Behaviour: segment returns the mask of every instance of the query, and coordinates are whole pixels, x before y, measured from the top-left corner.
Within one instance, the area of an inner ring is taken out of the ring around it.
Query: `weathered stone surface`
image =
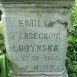
[[[47,8],[48,9],[43,8],[35,9],[27,8],[25,13],[22,9],[20,13],[13,9],[15,11],[6,13],[6,17],[2,16],[2,21],[4,25],[4,31],[6,46],[7,53],[8,57],[12,63],[12,69],[14,73],[21,74],[41,74],[45,74],[49,75],[62,73],[65,69],[65,58],[67,46],[67,25],[69,25],[69,17],[68,13],[69,11],[64,9],[64,11],[59,11],[62,9],[55,9],[55,11],[51,10],[53,9]],[[32,73],[33,72],[35,73]]]
[[[62,8],[60,7],[66,8],[66,7],[70,8],[73,4],[74,0],[0,0],[0,2],[1,2],[3,7],[9,7],[9,4],[11,8],[12,7],[17,7],[18,6],[18,7],[22,6],[22,7],[26,6],[29,7],[29,6],[32,7],[30,6],[42,7],[40,6],[45,7],[57,7]],[[17,4],[19,5],[13,5],[15,4]],[[18,4],[22,4],[23,5],[20,5]],[[12,5],[10,5],[11,3]],[[25,5],[25,4],[26,4],[27,5]]]
[[[67,48],[67,30],[70,23],[70,15],[69,8],[71,7],[73,0],[69,0],[65,1],[63,0],[59,1],[55,0],[53,2],[48,0],[48,1],[43,0],[43,2],[41,1],[37,1],[33,0],[33,3],[29,4],[26,3],[22,5],[22,3],[10,4],[7,3],[2,5],[2,9],[1,7],[3,13],[2,17],[2,21],[4,26],[3,28],[5,40],[6,48],[7,52],[7,56],[9,59],[11,63],[11,68],[14,74],[21,75],[25,75],[27,77],[31,76],[34,77],[34,76],[36,77],[40,76],[41,77],[68,77],[67,72],[66,74],[65,60]],[[39,3],[42,2],[42,4],[36,4]],[[24,76],[20,76],[22,77]],[[8,3],[8,0],[7,1]]]

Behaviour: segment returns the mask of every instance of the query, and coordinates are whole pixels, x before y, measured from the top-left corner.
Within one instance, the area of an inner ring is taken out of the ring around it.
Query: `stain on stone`
[[[67,22],[63,22],[59,20],[56,21],[59,23],[60,23],[66,27],[68,26],[68,23]]]
[[[68,15],[68,12],[64,11],[63,13],[62,11],[62,16],[64,16]]]
[[[69,29],[67,27],[67,36],[69,36]]]
[[[69,4],[70,7],[64,6],[61,8],[67,9],[71,9],[69,8],[72,6],[70,5]]]

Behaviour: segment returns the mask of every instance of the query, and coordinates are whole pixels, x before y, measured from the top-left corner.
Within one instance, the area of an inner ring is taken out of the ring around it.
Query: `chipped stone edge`
[[[21,71],[19,72],[15,71],[15,68],[14,71],[13,70],[12,74],[15,74],[19,76],[36,76],[40,75],[51,76],[60,76],[64,74],[66,72],[67,74],[66,70],[66,66],[64,69],[65,70],[63,70],[60,72],[30,72],[24,71],[26,72]],[[18,69],[19,71],[19,68]],[[21,69],[22,69],[22,68],[21,67]]]

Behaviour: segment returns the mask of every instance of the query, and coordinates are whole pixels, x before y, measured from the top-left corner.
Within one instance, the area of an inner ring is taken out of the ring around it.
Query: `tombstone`
[[[70,9],[73,4],[74,0],[0,0],[1,4],[0,6],[3,14],[2,15],[3,30],[4,34],[6,48],[7,52],[7,56],[10,61],[11,65],[12,74],[14,74],[20,77],[68,77],[67,70],[66,72],[65,61],[67,48],[67,44],[68,32],[67,34],[68,27],[70,24]]]

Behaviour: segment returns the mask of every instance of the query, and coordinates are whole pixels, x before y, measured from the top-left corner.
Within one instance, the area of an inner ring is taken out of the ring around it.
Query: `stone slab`
[[[65,0],[59,1],[53,1],[49,4],[50,0],[47,4],[47,1],[43,2],[45,3],[40,4],[41,1],[35,1],[33,0],[33,3],[29,4],[25,4],[25,1],[23,5],[21,4],[23,3],[17,4],[10,3],[9,5],[6,1],[5,3],[7,4],[4,4],[0,7],[2,7],[2,13],[3,11],[2,18],[2,22],[4,26],[3,27],[5,42],[7,52],[7,56],[10,61],[12,72],[12,74],[14,74],[18,75],[22,77],[35,77],[68,77],[66,70],[65,63],[66,54],[67,48],[67,40],[68,36],[67,29],[68,31],[68,26],[70,23],[70,16],[68,8],[69,9],[72,5],[72,1],[74,0],[63,1]]]
[[[44,11],[45,8],[40,8],[39,10],[35,9],[34,10],[34,11],[29,8],[31,10],[29,11],[28,12],[26,8],[26,12],[22,10],[19,14],[19,12],[12,12],[6,13],[6,18],[3,14],[2,17],[2,21],[4,25],[3,31],[4,30],[5,41],[6,45],[7,55],[10,60],[12,65],[12,69],[14,73],[26,74],[26,72],[54,72],[58,73],[64,70],[65,68],[65,61],[67,46],[67,26],[69,23],[69,18],[68,11],[65,12],[66,13],[64,16],[64,12],[63,12],[61,11],[52,12],[48,11],[49,10],[49,8],[45,10],[48,10],[45,12]]]

